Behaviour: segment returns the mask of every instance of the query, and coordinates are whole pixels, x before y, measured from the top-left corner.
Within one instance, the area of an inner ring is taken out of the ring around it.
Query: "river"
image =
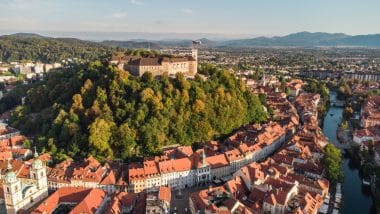
[[[363,187],[361,178],[359,174],[358,166],[353,163],[345,153],[343,150],[344,156],[343,168],[344,172],[344,181],[342,185],[342,191],[344,204],[343,207],[343,214],[360,214],[375,213],[373,201],[368,187]],[[343,108],[331,106],[328,111],[324,119],[323,128],[324,133],[331,143],[336,144],[339,148],[339,142],[336,135],[336,131],[342,118]],[[333,91],[330,94],[330,100],[333,101],[336,99],[336,95]]]

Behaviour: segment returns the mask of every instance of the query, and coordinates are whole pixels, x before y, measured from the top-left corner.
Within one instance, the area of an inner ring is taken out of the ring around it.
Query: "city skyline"
[[[93,1],[85,0],[77,1],[69,0],[64,2],[56,0],[51,1],[41,0],[5,0],[0,15],[0,34],[7,34],[21,32],[42,33],[51,36],[58,36],[75,35],[79,32],[87,32],[108,34],[132,32],[158,34],[162,33],[197,34],[214,35],[214,37],[243,38],[259,36],[281,36],[296,32],[306,31],[313,32],[343,33],[351,35],[368,34],[375,34],[380,32],[380,27],[376,26],[376,21],[380,19],[380,15],[376,10],[380,5],[380,1],[370,0],[365,3],[353,0],[345,1],[329,1],[325,0],[305,2],[298,0],[288,2],[272,0],[268,1],[241,1],[235,2],[222,0],[217,2],[195,0],[190,2],[186,1],[176,1],[164,0],[160,1],[144,0],[129,0]]]

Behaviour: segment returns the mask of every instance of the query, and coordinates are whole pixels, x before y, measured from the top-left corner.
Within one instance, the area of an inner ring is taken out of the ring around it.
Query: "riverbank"
[[[337,132],[342,119],[343,109],[342,107],[330,106],[326,115],[325,116],[323,124],[323,131],[325,135],[329,140],[333,144],[342,150],[343,158],[344,158],[343,162],[344,180],[342,184],[342,189],[344,206],[343,207],[342,213],[346,214],[357,213],[361,213],[365,214],[370,213],[375,213],[374,204],[372,199],[371,194],[369,189],[362,186],[362,180],[359,169],[360,169],[360,165],[356,165],[350,158],[348,154],[346,153],[345,144],[341,144],[338,139]],[[330,95],[330,102],[335,101],[336,95],[333,91]]]

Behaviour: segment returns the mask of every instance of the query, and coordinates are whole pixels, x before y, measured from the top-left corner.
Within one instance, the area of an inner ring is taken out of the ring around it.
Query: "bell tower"
[[[19,207],[22,200],[22,196],[21,183],[19,179],[17,178],[16,173],[12,170],[12,166],[9,159],[8,159],[8,163],[7,172],[4,177],[4,184],[3,182],[4,194],[5,202],[7,213],[16,213],[18,209],[22,208],[20,207]]]
[[[35,182],[37,186],[38,189],[43,189],[47,187],[47,179],[46,170],[46,166],[42,161],[38,159],[38,154],[35,147],[34,158],[36,159],[33,161],[32,166],[30,170],[30,173],[31,179],[35,180]]]

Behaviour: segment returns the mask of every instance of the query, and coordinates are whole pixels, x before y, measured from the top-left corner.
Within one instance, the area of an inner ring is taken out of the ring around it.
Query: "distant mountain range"
[[[306,47],[329,46],[349,46],[376,47],[380,47],[380,34],[368,35],[362,35],[352,36],[341,33],[323,33],[319,32],[315,33],[305,32],[300,32],[284,36],[268,37],[260,37],[249,39],[241,39],[220,41],[206,39],[206,38],[199,39],[204,47],[234,47],[238,48],[247,47]],[[167,40],[153,41],[155,40],[121,41],[112,40],[110,41],[104,41],[101,43],[108,45],[129,48],[149,48],[147,47],[156,48],[183,47],[189,47],[191,43],[191,40]]]
[[[270,38],[264,37],[260,37],[251,39],[235,40],[225,42],[221,45],[230,46],[247,46],[251,47],[260,46],[287,46],[304,47],[327,46],[361,46],[376,47],[380,47],[380,34],[372,35],[368,35],[350,36],[345,34],[339,33],[334,34],[328,33],[320,33],[300,32],[281,37],[274,37]]]
[[[315,33],[305,32],[301,32],[297,33],[291,34],[285,36],[265,37],[259,37],[247,39],[237,39],[223,40],[203,38],[199,39],[194,38],[202,42],[201,47],[212,48],[243,48],[266,47],[317,47],[321,46],[334,47],[340,46],[347,47],[363,47],[380,48],[380,34],[350,36],[342,33],[327,33],[319,32]],[[167,48],[180,47],[187,48],[191,46],[192,40],[188,39],[144,40],[145,39],[125,40],[107,40],[99,42],[93,42],[71,38],[54,38],[31,33],[18,33],[5,36],[0,36],[0,47],[4,40],[8,40],[13,41],[14,44],[18,42],[24,42],[23,45],[28,44],[33,44],[29,41],[41,41],[45,40],[51,42],[59,42],[71,46],[78,46],[104,49],[104,47],[140,48],[162,49]]]

